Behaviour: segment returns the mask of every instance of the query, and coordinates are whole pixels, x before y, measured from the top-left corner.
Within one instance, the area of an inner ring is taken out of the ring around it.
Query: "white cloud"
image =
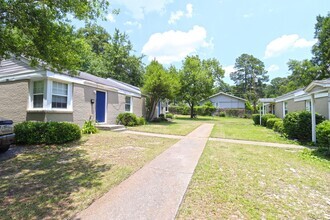
[[[186,6],[186,17],[191,18],[193,14],[193,5],[190,3],[189,2]]]
[[[225,76],[228,77],[231,75],[229,74],[233,72],[237,70],[234,68],[234,65],[228,65],[230,66],[226,66],[222,68],[225,70]]]
[[[265,58],[269,58],[272,57],[277,56],[288,50],[296,48],[303,48],[310,47],[316,43],[315,39],[309,41],[303,38],[296,34],[293,34],[289,35],[284,35],[272,41],[267,45],[265,53]]]
[[[134,27],[134,26],[138,28],[139,29],[141,29],[142,25],[142,24],[136,21],[128,21],[124,23],[125,26],[129,26]]]
[[[171,15],[169,20],[168,21],[169,24],[174,24],[184,16],[188,18],[191,18],[193,15],[193,5],[190,3],[189,2],[186,6],[186,12],[185,12],[181,10],[175,11],[177,12],[171,12]]]
[[[172,0],[156,0],[158,1],[150,0],[113,0],[113,2],[124,6],[130,11],[134,19],[143,19],[146,13],[147,14],[153,12],[163,13],[165,11],[166,5],[174,1]]]
[[[142,53],[148,56],[149,61],[155,58],[161,63],[165,64],[169,64],[173,62],[177,62],[183,60],[187,55],[196,53],[198,49],[205,48],[212,48],[213,45],[212,40],[207,43],[207,33],[204,27],[199,26],[195,26],[187,32],[170,30],[170,31],[162,33],[156,33],[151,35],[147,43],[143,46]]]
[[[178,11],[174,12],[171,12],[171,15],[169,20],[168,21],[169,24],[173,24],[177,22],[176,21],[180,19],[184,14],[183,11]]]
[[[274,64],[270,65],[267,69],[268,72],[274,72],[278,70],[279,70],[279,66],[278,66]]]
[[[106,16],[107,20],[111,22],[111,23],[115,23],[116,21],[114,15],[111,13]]]

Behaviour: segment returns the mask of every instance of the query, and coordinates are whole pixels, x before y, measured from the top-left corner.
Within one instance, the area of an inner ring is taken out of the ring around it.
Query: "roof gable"
[[[206,101],[208,99],[222,95],[230,97],[236,99],[246,102],[248,100],[232,95],[222,92],[218,92],[220,93],[217,93],[207,98]]]

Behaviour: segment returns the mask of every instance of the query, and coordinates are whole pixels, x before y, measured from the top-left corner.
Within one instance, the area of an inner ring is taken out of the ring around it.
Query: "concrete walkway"
[[[102,197],[94,202],[91,206],[77,215],[75,219],[135,219],[160,219],[164,220],[169,219],[174,219],[199,159],[214,125],[212,124],[203,124],[157,157],[116,187],[111,190]]]

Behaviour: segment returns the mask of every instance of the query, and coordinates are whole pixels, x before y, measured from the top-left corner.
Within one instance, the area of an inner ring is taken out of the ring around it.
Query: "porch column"
[[[330,120],[330,88],[328,91],[328,120]]]
[[[261,126],[261,121],[262,113],[261,115],[262,109],[259,109],[260,116],[259,119],[259,123]],[[262,102],[262,104],[263,104],[263,103]]]
[[[311,94],[311,115],[312,119],[311,117],[312,121],[312,142],[316,143],[316,126],[315,111],[315,95],[313,94]]]

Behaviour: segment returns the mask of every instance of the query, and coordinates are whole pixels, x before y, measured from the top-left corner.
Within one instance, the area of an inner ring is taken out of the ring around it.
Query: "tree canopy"
[[[91,0],[87,1],[77,0],[68,1],[64,0],[54,1],[32,1],[28,2],[23,0],[15,0],[11,1],[0,1],[0,58],[7,58],[12,55],[23,55],[31,59],[34,63],[39,60],[46,62],[51,68],[59,70],[66,70],[75,71],[79,69],[81,65],[84,56],[90,49],[88,45],[82,39],[76,38],[73,28],[68,17],[68,15],[80,20],[94,20],[102,15],[109,5],[108,1],[104,0]]]
[[[164,99],[173,99],[176,94],[179,90],[180,85],[176,76],[172,74],[173,72],[166,70],[158,61],[154,60],[146,67],[146,73],[144,77],[144,85],[142,89],[144,94],[148,95],[149,99],[149,106],[147,118],[149,121],[153,118],[157,104],[160,101]]]
[[[224,75],[224,71],[221,67],[218,61],[214,59],[205,60],[201,60],[198,56],[187,56],[183,62],[182,70],[178,72],[180,77],[181,89],[179,95],[179,99],[183,100],[190,106],[191,112],[191,118],[194,114],[194,107],[202,100],[206,98],[211,95],[216,81],[221,79]]]

